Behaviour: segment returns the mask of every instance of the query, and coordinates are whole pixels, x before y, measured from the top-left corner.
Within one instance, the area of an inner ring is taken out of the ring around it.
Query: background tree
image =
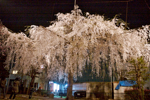
[[[130,71],[128,73],[130,77],[129,78],[133,80],[136,80],[137,84],[136,86],[137,88],[139,93],[137,94],[139,94],[139,98],[137,99],[142,100],[144,100],[144,88],[143,90],[145,82],[150,78],[149,68],[147,67],[149,67],[145,60],[144,61],[144,57],[138,57],[137,59],[133,58],[132,57],[129,61],[131,65],[130,67]]]
[[[4,45],[4,44],[8,37],[9,35],[7,30],[6,32],[6,28],[2,23],[0,19],[0,57],[2,57],[6,56],[6,50],[8,47]]]
[[[6,28],[2,23],[0,19],[0,77],[6,77],[4,78],[8,77],[9,73],[8,70],[7,70],[4,68],[5,64],[4,63],[6,59],[6,50],[10,47],[5,46],[5,44],[4,44],[8,37],[9,36],[8,31],[5,31]]]
[[[37,62],[41,62],[42,61],[38,61],[38,55],[34,46],[34,42],[25,35],[27,34],[21,33],[14,33],[10,32],[7,30],[9,37],[8,35],[8,37],[4,43],[6,47],[10,47],[8,48],[7,48],[5,53],[7,54],[5,64],[6,64],[5,68],[10,69],[10,76],[13,70],[17,70],[19,74],[20,72],[21,74],[21,76],[28,74],[30,74],[31,80],[31,81],[30,85],[34,86],[34,82],[35,78],[39,72],[40,66],[41,65]],[[30,86],[29,87],[30,89]]]

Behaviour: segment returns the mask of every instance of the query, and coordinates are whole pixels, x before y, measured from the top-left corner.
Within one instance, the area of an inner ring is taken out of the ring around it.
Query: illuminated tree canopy
[[[11,46],[7,53],[6,67],[10,67],[10,63],[14,64],[14,68],[17,69],[23,70],[24,73],[27,73],[31,68],[31,66],[39,70],[41,65],[47,66],[48,72],[48,77],[55,77],[59,75],[60,78],[64,76],[64,74],[69,72],[73,73],[73,77],[77,77],[77,72],[82,75],[81,71],[85,68],[86,61],[87,62],[92,64],[92,71],[97,73],[97,74],[101,73],[101,67],[99,63],[101,59],[109,61],[109,68],[113,68],[118,71],[125,67],[128,69],[127,62],[128,58],[132,57],[135,58],[142,56],[149,57],[148,46],[146,46],[148,36],[150,32],[150,26],[148,25],[142,27],[138,29],[132,29],[128,30],[124,29],[124,23],[121,23],[119,27],[115,24],[117,20],[115,18],[111,20],[104,20],[104,16],[91,14],[87,13],[84,17],[81,10],[77,8],[77,9],[71,11],[71,13],[65,13],[67,14],[59,13],[57,15],[57,20],[52,22],[52,24],[47,27],[32,25],[29,29],[29,34],[28,38],[24,33],[17,33],[19,34],[9,32],[9,36],[5,42],[6,46]],[[116,63],[116,67],[114,67],[114,63]]]

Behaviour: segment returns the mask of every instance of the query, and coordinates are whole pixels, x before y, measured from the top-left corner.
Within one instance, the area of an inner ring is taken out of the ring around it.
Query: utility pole
[[[74,0],[74,7],[76,4],[76,0]]]
[[[76,11],[76,15],[77,13],[76,9],[77,10],[76,0],[74,0],[74,10]]]

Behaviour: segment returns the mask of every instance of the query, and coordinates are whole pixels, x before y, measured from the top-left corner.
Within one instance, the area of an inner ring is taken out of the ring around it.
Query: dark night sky
[[[2,22],[6,27],[15,32],[25,31],[24,30],[26,25],[27,26],[32,25],[37,25],[48,26],[50,21],[52,21],[56,19],[55,15],[59,12],[66,13],[71,13],[69,12],[73,9],[74,1],[75,0],[0,0],[0,18]],[[117,14],[121,14],[120,18],[122,18],[125,22],[126,20],[126,14],[127,2],[123,2],[125,1],[129,1],[130,0],[76,0],[79,7],[83,12],[88,12],[92,14],[98,14],[106,16],[108,18],[112,18]],[[127,21],[128,22],[130,28],[136,28],[140,27],[144,25],[150,24],[150,0],[131,0],[128,2],[128,6]],[[109,1],[113,1],[113,2],[111,2]],[[116,2],[114,2],[114,1],[118,1]]]

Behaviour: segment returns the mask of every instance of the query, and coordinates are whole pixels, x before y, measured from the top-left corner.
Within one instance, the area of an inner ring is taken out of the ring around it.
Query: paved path
[[[21,94],[17,94],[15,100],[66,100],[63,98],[53,98],[53,99],[48,97],[36,96],[32,96],[32,98],[31,99],[27,99],[29,98],[29,95]],[[8,100],[10,95],[11,94],[7,94],[6,97],[6,99],[1,99],[0,97],[0,100]],[[12,100],[13,100],[13,99],[12,98]]]

